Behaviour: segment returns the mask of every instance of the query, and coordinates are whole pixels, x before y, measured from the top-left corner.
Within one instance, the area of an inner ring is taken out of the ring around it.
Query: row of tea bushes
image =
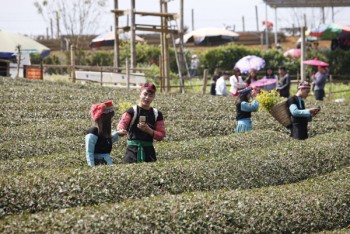
[[[137,92],[103,87],[92,87],[69,84],[61,84],[37,81],[30,82],[23,80],[3,79],[4,100],[10,100],[0,105],[8,111],[0,113],[0,125],[5,127],[6,131],[0,135],[2,141],[16,137],[22,128],[11,128],[16,125],[28,125],[32,127],[22,126],[28,133],[33,126],[33,133],[36,125],[42,126],[46,123],[50,133],[54,130],[56,135],[60,136],[66,133],[71,136],[80,134],[91,125],[89,110],[91,104],[100,101],[113,98],[117,104],[120,100],[134,103],[137,98]],[[179,140],[210,136],[227,135],[232,133],[236,125],[235,116],[234,99],[218,97],[194,95],[158,95],[154,105],[164,113],[168,134],[166,141]],[[350,130],[348,107],[349,103],[318,103],[308,100],[307,106],[321,105],[322,111],[310,126],[310,136],[338,130]],[[253,114],[254,129],[267,129],[287,133],[289,132],[279,124],[267,113],[261,112]],[[78,124],[81,120],[80,126],[75,125],[72,129],[70,121]],[[58,130],[58,125],[68,125]],[[35,137],[45,136],[45,132]],[[118,119],[119,113],[117,113],[115,123]],[[58,121],[62,122],[57,125]]]
[[[9,174],[3,174],[0,179],[0,198],[1,216],[18,213],[39,211],[97,204],[108,202],[118,202],[125,199],[142,197],[167,193],[178,194],[185,192],[225,189],[251,188],[290,183],[317,176],[350,165],[349,148],[350,150],[349,132],[339,133],[335,134],[327,134],[304,141],[293,141],[268,149],[252,149],[227,155],[223,155],[200,160],[177,160],[146,164],[122,165],[91,168],[68,168],[60,170],[38,170],[17,175]],[[332,139],[331,144],[327,143],[327,139]]]
[[[273,131],[264,131],[258,130],[256,131],[252,131],[245,134],[233,134],[225,136],[219,136],[204,138],[196,138],[194,139],[181,141],[159,142],[155,144],[157,155],[159,161],[167,160],[190,159],[217,157],[221,155],[226,155],[241,152],[243,155],[249,141],[249,149],[256,148],[270,148],[270,142],[274,142],[275,145],[282,144],[291,139],[288,135]],[[0,166],[0,173],[16,173],[29,170],[46,169],[58,169],[58,168],[87,166],[83,147],[81,149],[67,153],[57,153],[50,155],[34,157],[28,157],[10,160],[4,160]],[[119,164],[123,162],[126,146],[126,138],[119,140],[114,146],[111,154],[114,164]],[[72,143],[78,143],[75,141],[70,141],[66,146]]]
[[[191,232],[200,233],[294,233],[315,232],[324,230],[345,228],[349,224],[350,218],[350,166],[326,175],[294,184],[248,190],[221,190],[183,194],[174,196],[170,195],[143,198],[139,200],[130,200],[115,204],[102,204],[98,206],[69,209],[61,209],[56,211],[46,212],[36,214],[8,217],[0,221],[0,232],[5,233],[62,232],[95,233],[185,233]]]
[[[13,126],[3,129],[0,133],[0,143],[6,141],[27,139],[31,140],[35,140],[56,138],[73,137],[75,136],[80,137],[85,135],[87,129],[83,128],[83,127],[88,125],[87,121],[83,121],[79,119],[66,119],[63,121],[59,119],[46,119],[42,118],[41,120],[35,123],[29,123],[25,125]],[[92,126],[92,121],[89,120],[89,121]]]
[[[0,160],[6,160],[20,158],[24,158],[36,156],[43,156],[51,154],[69,152],[75,152],[79,154],[84,150],[85,143],[84,140],[84,136],[78,137],[67,137],[63,138],[59,137],[51,138],[47,139],[43,138],[37,140],[25,139],[20,139],[8,141],[0,143],[1,152],[0,156]]]

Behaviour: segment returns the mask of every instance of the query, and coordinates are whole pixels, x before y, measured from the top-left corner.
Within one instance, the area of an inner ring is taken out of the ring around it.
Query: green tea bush
[[[206,191],[220,189],[243,189],[297,182],[304,179],[314,177],[350,165],[349,145],[349,132],[335,134],[325,134],[302,142],[294,140],[287,143],[269,148],[254,148],[234,153],[214,156],[197,160],[184,160],[164,161],[158,163],[110,166],[91,168],[68,168],[60,170],[38,170],[16,175],[4,173],[0,179],[0,198],[1,216],[25,212],[35,212],[39,211],[97,204],[108,202],[117,202],[129,198],[136,198],[167,193],[176,194],[194,191]],[[329,138],[333,139],[331,143],[326,143]]]
[[[350,122],[349,101],[335,103],[329,100],[317,102],[310,98],[306,100],[306,107],[321,106],[322,111],[309,124],[309,139],[300,142],[289,138],[289,130],[283,127],[266,112],[253,113],[253,131],[242,134],[233,133],[236,125],[234,99],[190,94],[158,94],[154,104],[164,115],[168,135],[164,141],[155,143],[159,162],[128,165],[122,163],[125,152],[126,138],[120,139],[113,147],[111,155],[115,165],[91,168],[86,165],[84,139],[85,131],[93,124],[89,113],[91,104],[112,99],[116,105],[116,113],[113,125],[114,129],[120,116],[118,104],[127,101],[136,105],[139,91],[86,85],[17,79],[0,78],[1,97],[0,128],[0,217],[0,232],[40,232],[124,232],[189,232],[282,232],[289,233],[328,230],[341,230],[350,224],[348,213],[349,189],[345,186],[335,187],[344,182],[348,184],[349,172],[341,168],[350,166],[349,150]],[[337,175],[334,183],[302,182],[303,186],[294,183],[316,177],[333,171]],[[185,198],[194,196],[200,198],[191,200],[195,203],[183,202]],[[265,201],[255,200],[248,194],[254,194]],[[108,220],[108,227],[98,219]],[[96,218],[100,211],[105,214]],[[206,207],[204,214],[200,207]],[[270,192],[276,196],[266,195]],[[122,225],[116,224],[119,219]],[[281,187],[273,186],[287,184]]]
[[[143,198],[135,201],[129,200],[121,203],[61,210],[36,214],[9,217],[0,222],[0,232],[5,233],[30,232],[54,232],[117,233],[185,233],[191,232],[198,233],[296,233],[317,232],[322,230],[337,229],[343,228],[349,225],[350,215],[350,201],[349,197],[350,185],[350,166],[332,173],[298,183],[286,185],[248,190],[222,190],[181,194],[181,195],[169,195]]]

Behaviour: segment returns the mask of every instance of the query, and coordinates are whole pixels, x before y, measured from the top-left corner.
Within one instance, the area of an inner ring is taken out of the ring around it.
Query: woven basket
[[[287,100],[285,100],[283,101],[278,103],[271,108],[270,113],[278,122],[284,126],[284,127],[289,128],[291,124],[291,118],[287,105]]]

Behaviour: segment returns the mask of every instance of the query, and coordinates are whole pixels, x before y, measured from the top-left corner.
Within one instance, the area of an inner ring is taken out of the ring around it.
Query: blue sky
[[[214,1],[210,0],[185,0],[185,25],[192,29],[191,12],[193,8],[194,12],[194,28],[213,27],[235,26],[236,31],[242,31],[243,26],[242,18],[244,15],[245,21],[245,31],[254,31],[257,29],[255,11],[255,6],[259,7],[258,8],[259,29],[262,29],[261,21],[265,18],[265,5],[263,0],[218,0]],[[37,12],[33,4],[34,0],[11,0],[2,5],[0,9],[0,30],[9,31],[29,35],[45,35],[48,26]],[[308,24],[309,28],[321,24],[321,11],[318,7],[313,9],[309,8],[302,9],[298,8],[292,9],[278,9],[277,13],[278,19],[277,27],[291,27],[293,23],[296,27],[303,22],[303,15],[306,14]],[[106,10],[105,14],[100,20],[98,29],[93,34],[98,34],[104,32],[109,31],[113,25],[113,17],[110,11],[113,7],[114,0],[109,0],[109,6]],[[159,0],[136,0],[136,10],[141,11],[159,11]],[[350,7],[344,8],[334,8],[335,16],[335,22],[350,25]],[[158,20],[154,17],[137,18],[137,23],[150,24],[158,24]],[[169,12],[177,13],[179,10],[179,0],[174,0],[169,3]],[[130,9],[130,0],[119,0],[119,9]],[[268,8],[268,20],[274,22],[275,16],[274,9]],[[331,8],[325,8],[326,23],[331,22]],[[126,25],[126,17],[121,17],[121,24]]]

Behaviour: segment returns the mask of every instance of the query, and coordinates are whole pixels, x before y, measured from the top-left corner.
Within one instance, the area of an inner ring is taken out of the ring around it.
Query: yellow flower
[[[256,99],[259,103],[259,111],[264,110],[269,112],[273,106],[280,102],[282,98],[280,97],[279,93],[275,90],[268,91],[262,90],[256,98]]]

